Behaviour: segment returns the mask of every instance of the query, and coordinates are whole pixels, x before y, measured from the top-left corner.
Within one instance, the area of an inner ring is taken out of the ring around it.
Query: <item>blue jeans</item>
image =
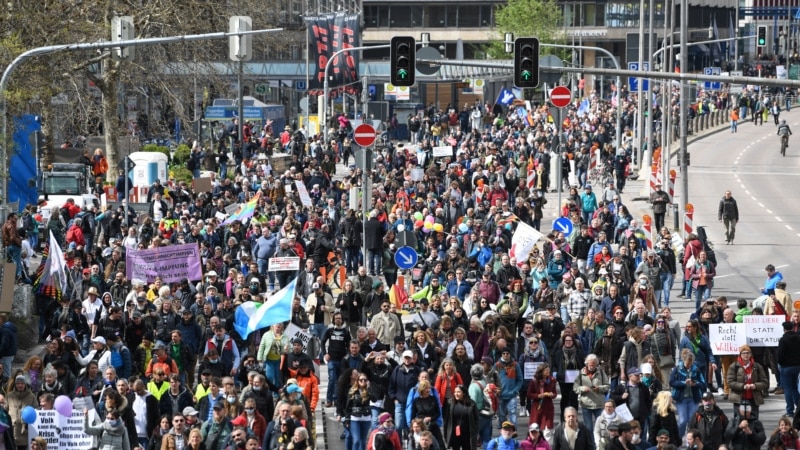
[[[785,410],[787,415],[794,415],[795,407],[799,400],[797,380],[800,373],[800,366],[789,366],[787,367],[781,367],[780,370],[781,385],[784,390],[784,395],[786,406]]]
[[[674,275],[668,272],[660,274],[662,285],[662,298],[664,306],[669,306],[670,292],[673,286],[674,280]]]
[[[742,106],[741,108],[740,106],[740,119],[743,120],[745,119],[747,115],[748,109],[746,106]],[[680,435],[683,436],[683,434]]]
[[[371,423],[370,421],[350,421],[350,433],[352,437],[352,446],[349,450],[365,450]]]
[[[687,426],[692,416],[697,409],[697,405],[694,401],[692,397],[684,398],[676,403],[678,414],[678,419],[679,435],[684,437]]]
[[[602,408],[592,409],[585,408],[582,406],[581,408],[583,416],[583,422],[590,432],[593,432],[593,428],[596,420],[601,414],[603,410]]]
[[[137,438],[140,446],[144,449],[146,449],[148,446],[149,441],[148,438],[143,437],[139,437]]]
[[[507,400],[501,399],[499,401],[498,409],[497,413],[499,425],[507,420],[512,422],[516,427],[517,419],[518,399],[517,395],[512,398]]]
[[[3,373],[6,377],[10,377],[12,373],[12,366],[14,358],[13,354],[12,356],[8,356],[0,358],[0,362],[2,362],[3,366]]]
[[[731,132],[735,133],[736,131],[737,133],[737,121],[735,120],[731,120],[730,127]]]
[[[486,449],[491,438],[492,432],[492,417],[490,416],[479,415],[478,426],[478,430],[479,440],[481,441],[483,449]]]
[[[327,392],[326,395],[326,402],[332,402],[336,400],[335,391],[338,378],[342,371],[341,368],[341,360],[335,360],[331,359],[327,364],[328,372],[328,379],[329,379]]]
[[[378,419],[379,415],[383,413],[383,409],[373,406],[369,409],[371,409],[371,425],[370,430],[372,430],[378,427],[379,426]]]
[[[703,300],[707,300],[711,294],[711,288],[707,285],[703,286],[699,285],[695,290],[695,296],[696,308],[698,311],[700,307]]]
[[[581,214],[583,219],[586,224],[590,224],[594,213],[594,211],[582,211]]]
[[[406,421],[405,410],[405,405],[401,402],[397,401],[399,402],[395,402],[395,422],[396,430],[399,432],[403,430],[409,429],[409,425]]]
[[[9,258],[13,261],[16,266],[16,276],[17,278],[21,277],[23,272],[22,268],[23,268],[21,257],[21,247],[14,245],[8,245],[6,248]]]
[[[324,324],[320,323],[316,323],[311,325],[311,330],[312,334],[319,339],[320,343],[322,342],[322,339],[327,328]],[[324,350],[320,347],[320,353],[316,358],[322,360],[324,356]]]
[[[268,272],[268,260],[259,258],[257,260],[258,270],[259,274],[265,277],[267,276]]]
[[[276,386],[282,386],[281,374],[280,367],[280,360],[265,360],[265,376]]]
[[[371,275],[375,276],[379,275],[382,271],[382,255],[383,251],[380,249],[376,250],[368,250],[369,264],[368,270]]]
[[[359,249],[355,247],[345,247],[345,254],[346,268],[349,276],[351,272],[354,274],[358,271]]]

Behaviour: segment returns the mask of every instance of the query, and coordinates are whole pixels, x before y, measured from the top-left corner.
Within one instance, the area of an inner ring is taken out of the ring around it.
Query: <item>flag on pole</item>
[[[538,231],[536,229],[525,223],[520,221],[512,237],[509,255],[517,261],[517,265],[521,266],[527,262],[527,259],[534,246],[543,235]]]
[[[253,197],[250,201],[244,204],[240,205],[239,209],[223,221],[222,226],[229,224],[237,220],[244,222],[253,216],[256,207],[258,203],[260,197],[261,191],[258,191]]]
[[[590,111],[590,103],[588,97],[581,102],[577,111],[578,116],[581,117],[588,115]]]
[[[395,305],[398,310],[402,309],[402,305],[406,304],[409,297],[404,287],[397,283],[395,283],[391,288],[388,294],[390,302]]]
[[[235,310],[234,326],[235,330],[245,339],[253,332],[270,326],[277,323],[291,320],[292,303],[295,296],[297,277],[286,286],[268,298],[267,303],[259,303],[251,301],[242,304]]]
[[[519,217],[514,214],[510,212],[505,212],[507,213],[503,213],[503,217],[499,220],[496,221],[496,225],[499,226],[504,226],[507,224],[509,224],[520,221]]]
[[[51,230],[49,240],[45,246],[43,253],[43,258],[37,271],[33,289],[36,294],[49,297],[59,301],[66,292],[68,288],[68,277],[66,271],[66,262],[63,252],[60,247]]]

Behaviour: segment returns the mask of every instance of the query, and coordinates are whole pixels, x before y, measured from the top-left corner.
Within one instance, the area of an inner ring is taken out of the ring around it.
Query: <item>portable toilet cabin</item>
[[[147,194],[150,188],[157,178],[165,186],[167,182],[168,172],[168,156],[159,152],[134,152],[128,156],[136,166],[128,172],[134,186],[131,193],[133,202],[146,202]]]

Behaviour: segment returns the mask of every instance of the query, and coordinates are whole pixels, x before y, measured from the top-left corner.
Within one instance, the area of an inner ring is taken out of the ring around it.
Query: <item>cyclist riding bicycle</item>
[[[792,133],[790,128],[785,119],[782,119],[777,131],[777,135],[781,136],[781,140],[782,144],[788,146],[788,141],[789,137]]]

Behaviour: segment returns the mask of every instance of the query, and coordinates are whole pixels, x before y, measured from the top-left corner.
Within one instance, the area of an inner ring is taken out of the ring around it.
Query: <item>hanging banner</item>
[[[360,16],[356,14],[349,14],[340,12],[307,16],[305,19],[308,31],[310,64],[315,67],[311,69],[312,76],[308,87],[310,95],[321,95],[324,85],[326,65],[336,52],[346,48],[359,47],[361,43]],[[358,72],[360,57],[360,52],[348,52],[337,56],[328,68],[329,86],[332,96],[338,96],[338,92],[343,91],[352,94],[359,94],[361,90],[360,78]]]
[[[126,252],[126,270],[128,279],[137,279],[144,280],[148,283],[153,281],[159,275],[165,284],[181,281],[179,280],[186,278],[191,281],[200,280],[202,276],[202,264],[198,244],[185,244],[183,245],[171,245],[154,249],[136,250],[131,249]]]

